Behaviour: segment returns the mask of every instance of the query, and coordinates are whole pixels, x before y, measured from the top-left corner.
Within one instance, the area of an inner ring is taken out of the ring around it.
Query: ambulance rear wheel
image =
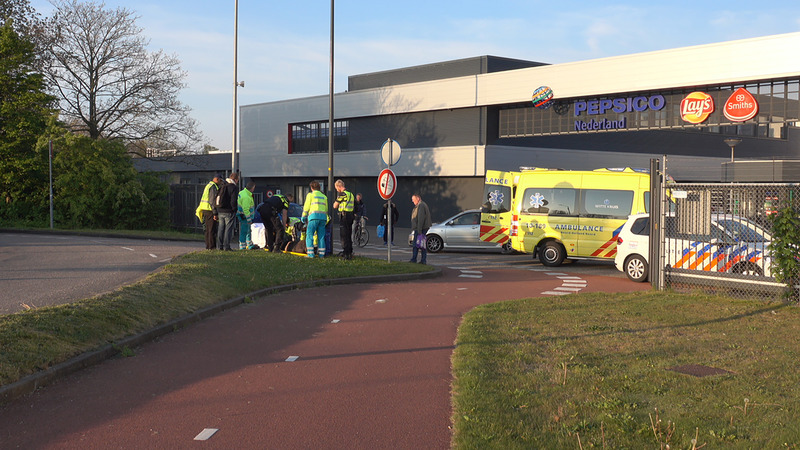
[[[549,241],[539,250],[539,260],[544,266],[553,267],[561,265],[565,258],[565,249],[560,243],[553,241]]]

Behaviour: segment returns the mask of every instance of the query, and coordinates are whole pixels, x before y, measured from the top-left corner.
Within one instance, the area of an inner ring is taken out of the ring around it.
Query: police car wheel
[[[761,268],[752,263],[748,262],[738,264],[732,268],[731,272],[738,274],[744,275],[757,276],[762,276],[763,272]]]
[[[545,266],[553,267],[561,265],[561,264],[565,258],[565,250],[558,242],[552,241],[548,241],[539,252],[539,261]]]
[[[632,281],[637,282],[643,282],[647,279],[648,273],[648,265],[644,258],[640,255],[631,255],[626,259],[624,267],[626,276]]]

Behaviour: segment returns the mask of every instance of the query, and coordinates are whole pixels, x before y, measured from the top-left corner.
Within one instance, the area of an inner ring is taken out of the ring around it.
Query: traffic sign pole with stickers
[[[397,182],[395,174],[391,171],[390,167],[399,161],[401,154],[401,148],[398,143],[390,138],[383,143],[381,150],[381,155],[384,163],[387,165],[387,169],[382,170],[378,178],[378,187],[379,193],[383,199],[387,201],[387,225],[385,230],[387,241],[387,262],[391,262],[391,249],[393,240],[392,231],[392,218],[391,199],[396,192]]]

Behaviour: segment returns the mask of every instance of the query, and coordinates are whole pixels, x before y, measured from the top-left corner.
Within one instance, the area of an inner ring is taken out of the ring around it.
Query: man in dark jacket
[[[277,194],[268,198],[259,205],[258,212],[263,222],[266,234],[266,250],[274,252],[278,252],[282,251],[281,245],[285,240],[285,230],[289,223],[288,213],[289,203],[293,202],[294,198],[292,194],[283,195]]]
[[[414,245],[412,251],[412,257],[409,262],[416,263],[418,253],[421,253],[420,264],[426,264],[427,250],[424,244],[418,249],[417,242],[418,236],[425,235],[432,224],[431,219],[430,211],[427,205],[421,198],[419,194],[412,195],[412,201],[415,206],[412,211],[411,220],[411,227],[413,231]]]
[[[219,227],[217,237],[217,249],[222,250],[231,251],[231,242],[235,225],[235,214],[237,209],[238,189],[238,183],[239,177],[237,173],[232,173],[217,195],[217,203],[216,207],[219,220]]]
[[[394,229],[399,219],[399,212],[395,204],[391,201],[391,227],[388,226],[388,216],[389,218],[388,207],[389,202],[383,204],[382,209],[382,213],[380,221],[380,225],[385,227],[383,238],[384,245],[387,245],[387,239],[391,230],[391,245],[394,245],[393,241],[395,237]]]

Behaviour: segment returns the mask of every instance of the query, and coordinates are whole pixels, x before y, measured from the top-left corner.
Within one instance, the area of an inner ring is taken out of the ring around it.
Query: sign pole
[[[392,206],[391,199],[396,191],[397,185],[396,175],[391,170],[391,166],[395,164],[399,161],[401,150],[399,145],[394,149],[396,142],[389,138],[384,143],[381,148],[381,156],[386,164],[386,168],[382,170],[378,178],[378,188],[381,198],[387,201],[386,205],[387,213],[387,221],[385,235],[387,242],[387,262],[391,262],[391,244],[393,240],[392,225]]]
[[[392,233],[391,232],[392,228],[391,201],[390,197],[387,201],[387,228],[385,231],[387,239],[387,262],[391,263],[391,250],[393,239]],[[389,147],[389,160],[387,163],[387,169],[389,169],[392,161],[393,141],[391,141]]]

